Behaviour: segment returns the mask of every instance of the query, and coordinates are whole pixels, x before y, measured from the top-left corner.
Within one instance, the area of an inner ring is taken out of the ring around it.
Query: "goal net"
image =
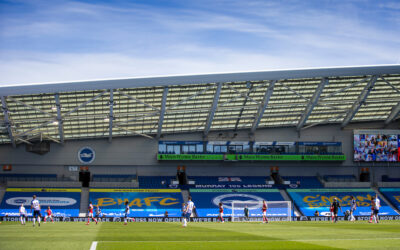
[[[262,221],[262,211],[263,201],[232,201],[232,222],[245,221]],[[279,217],[280,220],[287,221],[291,221],[292,213],[292,205],[290,201],[267,201],[267,217]],[[245,216],[245,210],[246,206],[248,209],[248,216]]]

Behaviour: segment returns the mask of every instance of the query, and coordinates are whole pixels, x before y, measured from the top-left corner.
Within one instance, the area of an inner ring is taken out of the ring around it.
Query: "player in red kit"
[[[223,210],[224,212],[223,207],[223,205],[220,201],[219,206],[219,216],[218,217],[221,222],[224,223],[223,214]]]
[[[335,216],[334,215],[334,210],[333,203],[331,203],[330,207],[331,221],[333,224]]]
[[[268,207],[265,200],[263,200],[262,212],[263,218],[263,223],[268,223],[268,218],[267,220],[266,212]]]
[[[96,223],[97,225],[97,220],[95,219],[93,215],[93,211],[94,207],[93,208],[92,202],[89,203],[88,212],[88,220],[86,224],[87,225],[89,225],[91,217]]]
[[[44,223],[46,223],[47,218],[50,218],[53,223],[54,223],[52,211],[50,208],[50,206],[48,206],[48,209],[46,211],[47,214],[44,219]]]
[[[374,198],[371,198],[371,215],[369,223],[373,223],[372,222],[374,218],[374,216],[375,204],[376,206]]]

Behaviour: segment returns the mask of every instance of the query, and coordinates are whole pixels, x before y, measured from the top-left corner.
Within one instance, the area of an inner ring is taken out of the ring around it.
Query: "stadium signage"
[[[253,202],[261,202],[265,199],[263,198],[255,195],[245,194],[238,194],[232,193],[234,194],[228,194],[220,195],[214,198],[213,198],[212,202],[217,206],[218,206],[220,202],[223,203],[224,207],[229,208],[227,209],[232,209],[232,205],[231,207],[233,201]],[[261,205],[261,203],[253,205],[249,205],[249,208],[259,208]]]
[[[154,202],[159,204],[161,206],[169,206],[174,205],[179,203],[178,199],[167,197],[166,198],[160,197],[146,197],[141,199],[139,198],[131,199],[133,200],[117,198],[115,199],[111,197],[106,197],[104,198],[97,198],[97,205],[98,205],[102,207],[112,206],[117,204],[120,205],[124,203],[126,201],[128,201],[130,207],[143,207],[141,206],[151,207]]]
[[[64,197],[38,197],[37,199],[39,200],[41,205],[44,206],[70,206],[74,205],[77,201],[75,199]],[[31,205],[32,197],[14,197],[6,200],[6,204],[14,206],[19,206],[23,204],[27,206]]]
[[[342,161],[346,160],[346,155],[272,155],[250,154],[157,154],[157,159],[160,160],[211,160],[242,161]]]
[[[332,202],[333,202],[334,198],[337,198],[339,202],[340,202],[342,206],[351,206],[351,195],[345,195],[339,198],[337,194],[330,196],[329,196],[318,194],[314,195],[310,195],[303,198],[303,202],[309,206],[307,207],[329,207]],[[358,195],[356,196],[357,204],[358,207],[369,207],[371,203],[371,198],[372,200],[373,196],[369,194],[364,194],[366,195]]]
[[[223,188],[221,189],[226,188],[232,189],[239,188],[271,188],[274,186],[267,184],[198,184],[194,186],[197,188]]]
[[[78,158],[81,163],[85,164],[89,164],[93,162],[95,158],[95,151],[90,147],[82,147],[78,152]]]
[[[181,217],[159,217],[155,218],[147,217],[134,217],[135,222],[181,222]],[[329,217],[302,216],[300,217],[292,217],[293,221],[329,221],[332,219]],[[54,221],[59,222],[86,222],[88,218],[84,217],[54,217]],[[191,222],[219,222],[219,218],[205,217],[195,217],[190,219]],[[0,217],[0,221],[18,222],[21,219],[17,216],[4,216]],[[123,221],[123,218],[117,217],[103,217],[102,220],[104,222],[119,222]],[[379,216],[379,220],[400,220],[400,216]],[[286,221],[289,219],[286,217],[269,217],[269,221]],[[356,220],[362,221],[366,221],[370,220],[370,216],[355,216]],[[262,217],[251,217],[249,221],[262,221]],[[345,220],[343,216],[338,216],[338,220],[341,221]],[[28,217],[26,221],[33,221],[33,217]],[[227,221],[231,221],[231,217],[223,217]]]

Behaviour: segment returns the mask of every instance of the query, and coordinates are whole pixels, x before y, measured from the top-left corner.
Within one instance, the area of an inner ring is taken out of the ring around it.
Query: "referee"
[[[338,215],[338,209],[340,208],[341,213],[342,211],[342,209],[340,204],[336,197],[335,197],[333,202],[332,205],[334,215],[335,221],[336,224],[338,217],[337,213]]]

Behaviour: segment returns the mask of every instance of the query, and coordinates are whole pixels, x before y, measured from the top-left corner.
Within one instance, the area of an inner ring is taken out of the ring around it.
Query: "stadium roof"
[[[247,130],[253,134],[257,128],[278,127],[294,127],[299,131],[319,124],[336,123],[344,127],[351,122],[380,121],[387,125],[400,117],[400,65],[382,66],[330,68],[237,73],[107,80],[0,87],[2,109],[0,113],[0,144],[30,143],[38,138],[63,143],[65,140],[108,137],[111,142],[113,137],[139,135],[151,138],[158,138],[163,134],[187,132],[201,132],[207,135],[210,131],[223,130]]]

